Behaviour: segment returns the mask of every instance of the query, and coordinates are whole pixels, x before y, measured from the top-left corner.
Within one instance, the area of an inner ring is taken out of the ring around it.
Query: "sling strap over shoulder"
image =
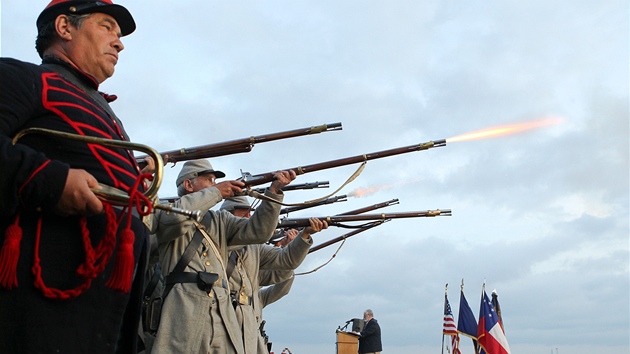
[[[238,255],[236,250],[234,251],[232,251],[228,260],[228,266],[227,264],[226,274],[228,278],[228,280],[231,276],[237,263],[237,259]]]
[[[146,299],[150,298],[153,293],[157,287],[158,284],[160,280],[161,274],[162,276],[161,266],[159,262],[156,262],[153,268],[153,273],[151,278],[144,292],[144,298]]]
[[[189,282],[197,282],[198,273],[184,272],[185,267],[189,264],[200,245],[203,239],[203,235],[198,231],[197,231],[190,242],[173,270],[169,275],[165,277],[165,287],[163,295],[163,298],[167,298],[166,297],[176,283]]]

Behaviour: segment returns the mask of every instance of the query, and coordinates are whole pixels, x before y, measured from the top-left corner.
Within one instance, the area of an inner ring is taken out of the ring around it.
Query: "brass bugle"
[[[128,194],[121,190],[110,186],[98,183],[101,189],[92,189],[95,195],[101,199],[108,201],[113,204],[122,205],[127,205],[129,198]],[[203,215],[200,210],[191,210],[183,209],[164,204],[160,204],[159,202],[152,202],[153,208],[184,215],[199,222],[201,222]]]
[[[154,177],[152,182],[143,195],[150,201],[152,207],[159,209],[184,215],[194,219],[200,221],[203,216],[200,210],[193,211],[176,208],[169,205],[159,204],[156,197],[158,190],[161,185],[163,177],[164,162],[160,154],[154,149],[146,145],[124,141],[81,135],[42,128],[27,128],[16,134],[12,140],[12,144],[16,144],[18,140],[26,135],[33,134],[41,134],[54,136],[87,143],[97,144],[102,146],[132,150],[142,151],[152,157],[155,162],[155,170]],[[126,192],[104,184],[99,183],[100,189],[92,188],[92,190],[99,199],[118,205],[124,205],[128,204],[130,197]]]

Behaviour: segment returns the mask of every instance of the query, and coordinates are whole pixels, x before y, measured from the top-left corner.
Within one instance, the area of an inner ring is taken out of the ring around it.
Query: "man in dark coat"
[[[127,9],[108,0],[52,0],[36,20],[38,34],[35,47],[42,60],[41,66],[9,58],[0,58],[0,232],[0,353],[135,353],[136,328],[139,318],[148,233],[140,217],[144,210],[122,208],[100,200],[93,192],[101,183],[128,194],[144,193],[146,183],[131,150],[34,133],[12,143],[18,133],[27,128],[43,128],[77,135],[120,141],[129,140],[122,124],[108,104],[117,97],[99,92],[99,85],[113,75],[120,53],[124,48],[121,39],[135,30],[135,22]]]
[[[359,354],[378,354],[382,351],[381,334],[381,330],[379,325],[377,321],[373,316],[373,312],[370,308],[364,311],[363,317],[365,324],[362,330],[358,334],[360,335],[359,342]]]

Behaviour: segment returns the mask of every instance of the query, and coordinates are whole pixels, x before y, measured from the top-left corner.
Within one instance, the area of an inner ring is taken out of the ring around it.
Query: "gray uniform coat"
[[[236,293],[235,297],[237,300],[242,299],[236,307],[236,316],[243,333],[246,354],[269,354],[259,331],[262,318],[262,307],[259,296],[259,270],[292,270],[298,267],[305,258],[312,244],[312,239],[304,240],[300,234],[285,248],[276,247],[268,245],[249,245],[237,251],[238,257],[237,264],[230,278],[230,288]],[[259,212],[258,208],[254,216]]]
[[[289,277],[287,279],[274,284],[272,284],[263,288],[259,289],[259,296],[261,304],[261,308],[264,308],[268,305],[277,301],[288,294],[292,286],[294,279],[295,279],[293,271],[281,271]],[[265,285],[261,280],[261,286]]]
[[[228,283],[224,276],[225,271],[223,267],[227,262],[227,247],[265,242],[276,228],[280,208],[279,204],[263,201],[251,219],[238,218],[225,211],[207,211],[202,222],[220,254],[218,258],[206,238],[184,271],[191,272],[208,272],[220,275],[209,294],[200,290],[196,283],[180,283],[175,285],[164,301],[158,332],[151,353],[180,353],[245,354],[243,336],[230,300]],[[192,220],[180,215],[171,213],[161,213],[155,220],[160,260],[164,274],[169,274],[174,268],[196,230]],[[219,191],[212,186],[203,190],[182,197],[175,206],[192,210],[207,210],[222,200]],[[282,201],[282,195],[273,194],[267,191],[266,195],[278,201]]]

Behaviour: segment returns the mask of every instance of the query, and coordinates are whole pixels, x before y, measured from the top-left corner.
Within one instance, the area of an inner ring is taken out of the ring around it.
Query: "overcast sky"
[[[398,219],[348,239],[332,262],[314,273],[297,277],[290,295],[265,309],[266,331],[277,354],[287,347],[295,354],[334,353],[336,328],[371,307],[381,326],[384,354],[439,353],[445,283],[456,319],[462,278],[467,300],[478,317],[482,284],[499,294],[507,339],[513,353],[585,353],[626,352],[630,349],[629,178],[629,7],[624,0],[578,1],[417,1],[136,1],[123,2],[136,19],[138,30],[122,40],[125,45],[114,75],[100,89],[120,97],[112,105],[133,140],[164,151],[341,121],[344,130],[256,145],[251,153],[214,158],[211,163],[231,179],[239,178],[241,169],[255,174],[447,138],[484,128],[561,116],[559,124],[501,138],[451,143],[443,147],[370,161],[361,175],[337,194],[349,194],[359,188],[375,188],[376,192],[341,203],[291,213],[291,217],[331,215],[398,198],[401,203],[379,211],[386,212],[451,209],[452,217]],[[34,47],[36,17],[49,1],[2,0],[1,5],[1,55],[39,63]],[[299,176],[295,183],[329,181],[332,188],[286,193],[286,202],[295,203],[323,196],[340,186],[358,167],[354,165]],[[307,272],[331,259],[338,244],[309,255],[298,271]],[[160,196],[173,196],[180,165],[166,168]],[[333,228],[314,236],[315,245],[341,235],[349,230]],[[469,339],[462,339],[463,353],[473,353]]]

